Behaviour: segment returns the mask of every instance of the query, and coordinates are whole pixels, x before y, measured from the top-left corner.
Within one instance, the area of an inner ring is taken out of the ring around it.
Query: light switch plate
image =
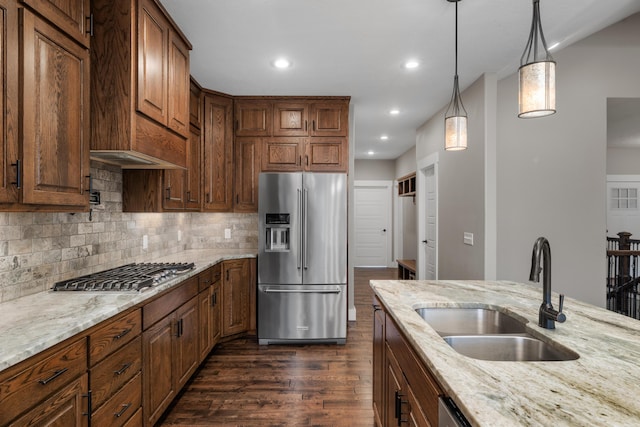
[[[474,236],[473,233],[468,232],[464,232],[463,238],[464,244],[468,245],[473,246],[473,240]]]
[[[143,235],[142,242],[142,249],[146,250],[147,248],[148,250],[148,235]]]
[[[226,239],[231,239],[231,230],[230,228],[226,228],[224,231],[225,240]]]

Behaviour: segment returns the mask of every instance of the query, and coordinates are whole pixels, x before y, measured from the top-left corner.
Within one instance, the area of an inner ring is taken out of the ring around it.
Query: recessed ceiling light
[[[397,109],[393,109],[389,111],[389,114],[392,115],[397,115],[401,112]]]
[[[285,69],[291,67],[291,62],[288,60],[284,58],[280,58],[276,60],[275,60],[273,64],[276,68],[283,69]]]
[[[404,68],[409,69],[414,69],[418,67],[419,66],[419,62],[415,60],[410,60],[406,62],[405,61]]]
[[[375,154],[375,152],[373,151],[368,151],[367,154],[371,156]]]
[[[387,140],[390,138],[386,135],[383,135],[379,137],[381,138],[379,139],[383,140]]]

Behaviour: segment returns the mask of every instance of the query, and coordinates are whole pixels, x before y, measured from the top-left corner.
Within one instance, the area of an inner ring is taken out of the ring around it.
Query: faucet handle
[[[564,294],[559,294],[559,304],[558,311],[561,312],[563,311],[564,300],[565,296]]]

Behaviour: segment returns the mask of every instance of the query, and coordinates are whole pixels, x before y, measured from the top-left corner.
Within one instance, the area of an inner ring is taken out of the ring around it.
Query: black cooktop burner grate
[[[149,287],[170,279],[195,267],[195,263],[134,263],[95,273],[55,283],[52,289],[55,291],[138,291],[144,288]]]

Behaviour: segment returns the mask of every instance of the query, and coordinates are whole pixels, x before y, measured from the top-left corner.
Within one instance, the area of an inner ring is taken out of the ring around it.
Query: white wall
[[[487,115],[485,111],[487,98],[494,99],[494,94],[487,94],[487,90],[495,87],[496,75],[488,74],[482,76],[461,94],[468,116],[468,150],[453,152],[444,152],[444,109],[423,124],[417,131],[416,158],[420,160],[434,153],[439,152],[438,201],[438,279],[483,279],[485,274],[485,173],[487,128],[493,129],[494,123],[486,123],[487,117],[495,121],[493,114]],[[468,246],[463,243],[463,232],[470,232],[474,234],[474,246]]]
[[[609,147],[607,150],[606,173],[609,174],[636,175],[640,174],[640,148],[615,148]],[[640,123],[640,116],[638,119]]]
[[[557,62],[557,113],[549,117],[525,120],[517,118],[517,76],[513,75],[498,82],[497,138],[498,222],[497,232],[498,278],[528,282],[532,246],[537,236],[546,236],[550,241],[553,257],[553,289],[587,302],[603,306],[605,302],[606,154],[606,97],[640,97],[640,13],[596,34],[553,54]]]
[[[417,147],[413,146],[403,154],[395,160],[395,179],[409,174],[416,171],[416,148]]]
[[[380,160],[356,159],[354,162],[354,180],[360,181],[361,180],[386,180],[391,181],[395,180],[395,160]]]

